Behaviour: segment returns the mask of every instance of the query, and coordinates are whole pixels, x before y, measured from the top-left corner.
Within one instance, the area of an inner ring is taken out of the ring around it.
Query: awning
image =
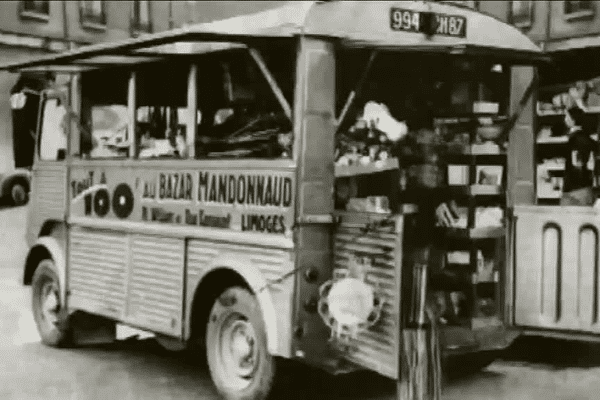
[[[431,2],[399,1],[332,1],[326,2],[300,1],[296,2],[284,2],[281,6],[266,11],[144,36],[113,43],[105,43],[83,47],[57,55],[50,55],[30,61],[3,65],[0,70],[49,70],[65,72],[77,72],[92,68],[121,65],[130,65],[177,57],[188,57],[195,54],[214,51],[232,46],[266,44],[279,40],[287,41],[302,35],[328,38],[349,47],[386,48],[397,50],[446,52],[450,54],[489,54],[526,62],[545,61],[549,58],[522,32],[494,17],[461,6]],[[419,14],[453,16],[465,21],[465,29],[462,35],[426,35],[420,31],[391,29],[391,14],[393,9],[400,9]]]

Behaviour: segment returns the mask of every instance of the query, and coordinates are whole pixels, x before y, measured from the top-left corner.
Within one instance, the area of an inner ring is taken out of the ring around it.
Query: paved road
[[[19,284],[20,268],[26,249],[23,239],[26,208],[0,210],[0,399],[5,400],[64,400],[132,399],[155,400],[217,399],[205,367],[195,362],[163,352],[150,340],[127,340],[110,346],[80,349],[58,350],[44,347],[40,344],[29,308],[30,291]],[[550,344],[540,345],[537,341],[538,355],[534,354],[532,341],[524,341],[514,351],[513,361],[497,361],[488,370],[464,380],[451,382],[444,390],[444,400],[475,400],[556,399],[573,400],[596,399],[600,388],[600,358],[580,346]],[[355,399],[394,400],[394,383],[371,374],[363,374],[334,378],[312,371],[290,388],[284,399]],[[524,352],[534,356],[538,360],[522,361]],[[307,372],[304,368],[291,371],[294,375]],[[585,362],[579,357],[584,353],[588,356]]]

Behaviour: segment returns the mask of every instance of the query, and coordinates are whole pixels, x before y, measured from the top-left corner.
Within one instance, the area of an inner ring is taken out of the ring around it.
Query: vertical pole
[[[138,148],[138,139],[136,133],[136,127],[137,107],[136,102],[137,98],[136,93],[136,72],[131,72],[128,84],[128,112],[129,116],[128,121],[128,127],[129,137],[130,145],[129,158],[137,158],[138,154],[137,152]]]
[[[69,120],[70,122],[70,133],[68,154],[72,156],[80,156],[81,154],[80,147],[81,149],[80,142],[81,134],[78,123],[81,114],[80,109],[81,98],[80,83],[80,74],[76,74],[72,76],[70,87],[70,102],[68,110],[74,113]]]
[[[62,7],[63,27],[63,33],[64,39],[68,47],[69,45],[70,41],[69,24],[68,11],[67,0],[63,0],[61,3]]]
[[[168,12],[169,18],[168,22],[169,30],[175,29],[174,28],[173,9],[173,0],[169,0],[168,5]]]
[[[195,159],[195,147],[198,125],[197,116],[198,112],[197,101],[197,65],[193,63],[190,67],[188,79],[187,108],[187,112],[186,139],[188,154],[188,158]]]

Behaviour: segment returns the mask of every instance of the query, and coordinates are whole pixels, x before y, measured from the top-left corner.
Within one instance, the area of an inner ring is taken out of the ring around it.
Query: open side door
[[[600,333],[599,314],[600,287],[599,248],[600,214],[590,207],[541,206],[536,204],[535,132],[530,129],[534,126],[535,102],[527,110],[532,119],[524,118],[511,133],[508,167],[508,189],[512,212],[509,229],[510,247],[506,280],[506,323],[522,329],[525,334],[549,336],[572,339],[593,339],[595,334]]]
[[[522,206],[515,208],[513,223],[513,244],[514,307],[513,312],[514,324],[525,329],[527,333],[573,338],[577,336],[600,333],[599,315],[600,281],[598,260],[600,217],[592,208],[579,207]]]

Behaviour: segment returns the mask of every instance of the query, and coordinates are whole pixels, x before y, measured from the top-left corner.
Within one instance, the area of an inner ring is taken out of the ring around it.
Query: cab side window
[[[198,64],[198,80],[197,87],[199,116],[198,136],[196,140],[196,158],[255,158],[274,159],[291,157],[292,125],[263,73],[246,49],[236,49],[203,56]],[[290,90],[283,90],[284,94],[290,96]],[[287,71],[292,77],[293,71]]]
[[[188,153],[186,140],[187,90],[189,71],[189,66],[170,63],[162,63],[145,66],[136,72],[136,134],[139,145],[139,158],[187,158]]]
[[[84,158],[128,158],[130,142],[128,104],[128,88],[130,73],[124,70],[109,70],[92,71],[82,74],[82,105],[80,126],[81,138],[81,153]]]
[[[39,144],[39,156],[42,161],[57,161],[64,160],[66,155],[67,141],[67,124],[68,122],[66,109],[60,100],[56,98],[45,99],[41,114],[41,120]]]

